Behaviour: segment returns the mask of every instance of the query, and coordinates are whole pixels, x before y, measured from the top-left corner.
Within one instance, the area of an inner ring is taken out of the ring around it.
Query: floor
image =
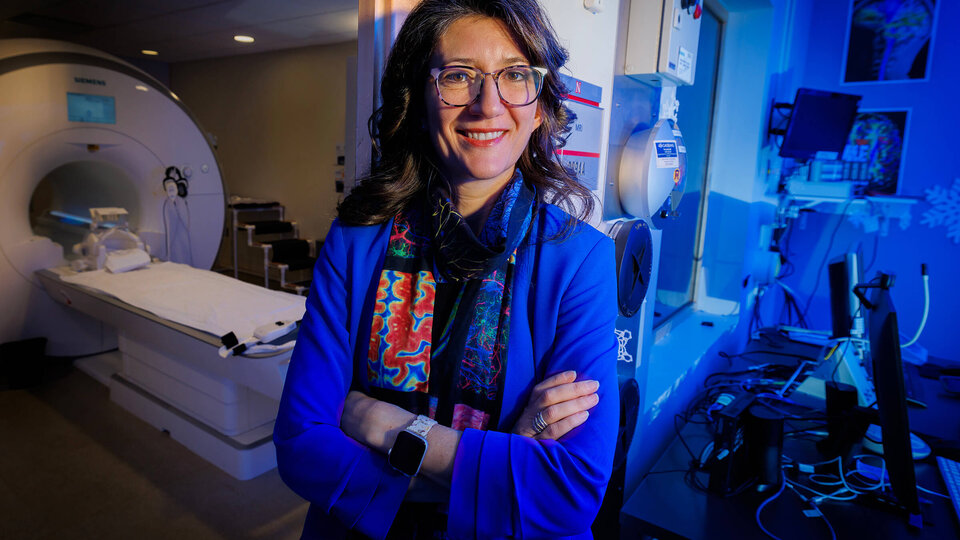
[[[47,372],[42,382],[26,389],[0,389],[0,539],[34,540],[59,539],[298,539],[308,505],[283,484],[275,469],[250,481],[239,481],[199,457],[169,437],[110,402],[108,389],[66,362]]]

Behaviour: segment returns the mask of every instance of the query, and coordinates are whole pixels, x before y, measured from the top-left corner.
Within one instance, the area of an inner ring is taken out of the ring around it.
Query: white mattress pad
[[[116,274],[101,270],[61,275],[63,281],[88,287],[106,294],[165,319],[221,337],[231,331],[241,340],[252,336],[258,326],[279,321],[300,321],[305,311],[305,297],[284,292],[270,290],[210,271],[197,269],[184,264],[160,262],[127,272]]]

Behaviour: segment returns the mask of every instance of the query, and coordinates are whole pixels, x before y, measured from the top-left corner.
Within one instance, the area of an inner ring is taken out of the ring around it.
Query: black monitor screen
[[[920,510],[912,452],[896,312],[894,308],[889,290],[884,286],[875,290],[870,300],[873,305],[869,313],[868,328],[873,369],[873,376],[881,425],[883,453],[890,479],[890,483],[897,502],[906,509],[911,523],[919,522]]]
[[[858,106],[861,96],[802,88],[798,88],[790,118],[779,153],[783,157],[790,157],[804,160],[812,158],[832,160],[838,159],[846,143],[856,117]]]
[[[862,315],[860,302],[853,291],[853,286],[860,282],[860,265],[859,256],[855,253],[848,253],[829,264],[828,271],[832,325],[833,329],[832,338],[858,337],[862,336],[862,328],[858,328],[858,317]]]

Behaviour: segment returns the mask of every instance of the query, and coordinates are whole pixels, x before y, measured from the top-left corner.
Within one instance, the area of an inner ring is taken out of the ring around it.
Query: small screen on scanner
[[[73,93],[67,92],[68,120],[72,122],[83,122],[109,124],[116,124],[115,98],[111,96],[107,96]]]

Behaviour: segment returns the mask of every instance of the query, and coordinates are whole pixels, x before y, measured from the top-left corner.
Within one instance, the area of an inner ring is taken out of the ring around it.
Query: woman
[[[588,537],[610,475],[619,411],[616,378],[615,285],[612,241],[550,203],[590,209],[590,195],[560,163],[555,152],[572,119],[562,104],[563,88],[557,74],[567,57],[535,0],[425,0],[407,16],[387,63],[381,87],[383,105],[373,122],[381,158],[340,207],[320,257],[296,349],[289,368],[274,434],[281,477],[292,489],[311,502],[303,537],[433,538]]]

